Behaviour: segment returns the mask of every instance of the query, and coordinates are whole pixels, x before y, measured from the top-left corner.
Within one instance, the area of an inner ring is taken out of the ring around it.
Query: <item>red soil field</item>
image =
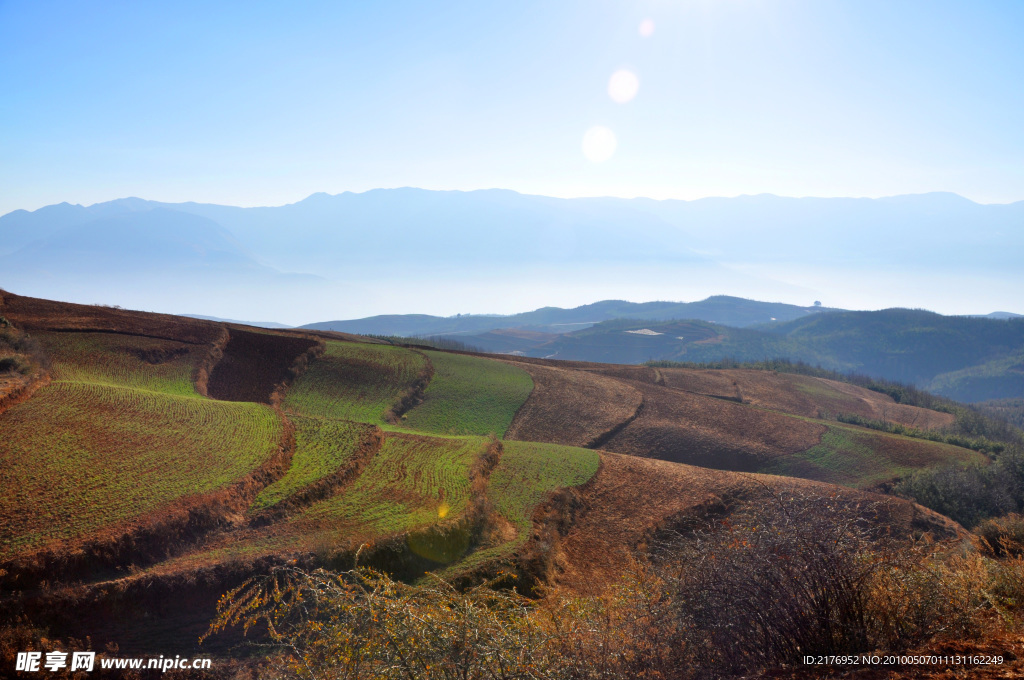
[[[817,444],[826,429],[823,425],[744,405],[655,385],[633,383],[643,393],[644,403],[637,418],[603,444],[602,448],[609,451],[721,469],[753,471],[772,458],[805,450]]]
[[[664,385],[689,391],[714,396],[740,397],[744,402],[807,417],[819,417],[823,414],[854,414],[868,419],[888,421],[922,429],[938,429],[952,424],[954,415],[913,406],[898,404],[888,395],[846,383],[808,376],[747,369],[708,370],[664,368],[657,370]]]
[[[222,325],[214,322],[169,315],[134,311],[99,306],[58,302],[16,295],[0,290],[0,314],[9,319],[16,327],[30,331],[34,330],[103,331],[170,339],[193,344],[214,343],[221,333]]]
[[[290,370],[298,357],[318,344],[316,340],[307,338],[249,331],[232,326],[229,331],[229,339],[223,351],[223,355],[210,374],[208,385],[208,395],[213,398],[228,401],[249,401],[270,404],[275,388],[290,377]]]
[[[507,440],[538,441],[586,447],[594,445],[615,428],[623,425],[635,415],[642,402],[642,395],[638,390],[622,382],[592,373],[518,362],[510,362],[526,370],[533,378],[534,388],[530,396],[517,413],[505,436]]]

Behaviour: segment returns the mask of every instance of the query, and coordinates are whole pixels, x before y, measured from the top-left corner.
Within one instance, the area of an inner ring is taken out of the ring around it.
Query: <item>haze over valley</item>
[[[766,195],[690,201],[633,199],[559,199],[500,190],[470,192],[385,189],[356,194],[315,194],[298,203],[272,208],[248,208],[192,203],[169,204],[132,198],[85,206],[62,203],[30,212],[18,210],[0,217],[0,284],[10,290],[76,302],[114,304],[130,308],[246,319],[266,319],[293,325],[382,314],[516,313],[544,306],[575,307],[602,299],[697,300],[720,294],[809,305],[814,301],[845,309],[926,308],[946,314],[981,314],[997,311],[1021,312],[1024,287],[1018,264],[1024,260],[1024,202],[986,206],[946,193],[875,199],[794,199]]]

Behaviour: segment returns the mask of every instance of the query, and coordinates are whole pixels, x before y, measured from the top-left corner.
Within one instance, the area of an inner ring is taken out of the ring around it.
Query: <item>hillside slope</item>
[[[954,399],[970,401],[1024,396],[1024,385],[1020,378],[1020,358],[1024,348],[1024,319],[945,316],[921,310],[893,309],[871,312],[833,312],[748,328],[735,328],[703,321],[641,321],[624,319],[602,322],[589,328],[539,340],[503,336],[502,351],[536,357],[563,360],[634,364],[650,361],[717,362],[726,359],[742,362],[781,358],[822,366],[829,370],[858,373],[914,385]],[[472,346],[478,337],[489,343],[488,336],[459,335],[460,340]]]
[[[901,535],[957,536],[960,528],[909,503],[865,492],[914,469],[986,461],[974,451],[844,425],[829,417],[839,412],[942,428],[948,415],[894,404],[885,396],[834,382],[758,371],[695,371],[478,355],[354,340],[342,334],[256,329],[193,319],[37,300],[4,293],[0,313],[38,342],[47,358],[50,382],[20,402],[1,407],[0,585],[23,593],[0,603],[4,613],[23,612],[61,634],[85,636],[144,651],[155,639],[167,649],[191,653],[222,592],[281,563],[348,568],[359,562],[412,581],[431,571],[465,584],[505,569],[517,574],[525,590],[552,583],[583,593],[604,587],[634,558],[652,532],[684,515],[709,512],[720,503],[754,517],[765,507],[762,489],[886,508],[884,523]],[[795,474],[814,481],[751,473]]]

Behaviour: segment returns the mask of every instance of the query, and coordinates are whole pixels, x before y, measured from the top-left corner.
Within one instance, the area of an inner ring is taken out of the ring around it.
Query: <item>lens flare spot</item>
[[[609,80],[608,87],[608,93],[612,100],[618,103],[626,103],[633,99],[637,94],[639,87],[639,82],[636,75],[626,69],[621,69],[614,72]]]
[[[600,163],[609,159],[614,153],[617,146],[617,142],[615,134],[609,129],[603,126],[592,126],[585,134],[582,141],[582,150],[587,159],[595,163]]]
[[[450,509],[447,503],[442,502],[438,508],[438,517],[442,519],[446,517]]]
[[[649,37],[653,34],[655,27],[654,21],[648,18],[643,20],[640,24],[638,29],[639,35],[645,38]]]

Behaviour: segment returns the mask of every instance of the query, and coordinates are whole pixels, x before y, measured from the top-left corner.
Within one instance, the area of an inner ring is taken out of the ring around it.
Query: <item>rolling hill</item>
[[[118,643],[124,650],[164,649],[192,653],[223,592],[276,566],[350,568],[358,562],[414,582],[429,572],[470,585],[506,569],[516,574],[522,589],[557,588],[582,595],[602,593],[644,552],[645,541],[683,518],[717,517],[720,510],[755,519],[780,495],[858,508],[864,522],[897,537],[958,537],[964,530],[943,516],[880,491],[911,472],[990,462],[984,454],[958,446],[859,427],[836,419],[840,413],[933,431],[951,427],[953,415],[894,402],[889,396],[840,382],[768,371],[657,368],[438,351],[323,331],[261,329],[205,320],[47,301],[0,292],[0,312],[15,332],[38,342],[41,358],[26,384],[0,383],[0,446],[0,607],[64,635]]]
[[[1024,396],[1020,358],[1024,348],[1024,319],[945,316],[922,310],[892,309],[873,312],[836,311],[805,315],[800,318],[741,328],[697,320],[662,321],[627,319],[607,320],[584,329],[556,335],[497,330],[484,333],[445,336],[489,351],[560,360],[636,364],[650,361],[713,362],[729,359],[741,362],[781,358],[818,365],[833,371],[858,373],[917,386],[954,399],[971,402]]]

